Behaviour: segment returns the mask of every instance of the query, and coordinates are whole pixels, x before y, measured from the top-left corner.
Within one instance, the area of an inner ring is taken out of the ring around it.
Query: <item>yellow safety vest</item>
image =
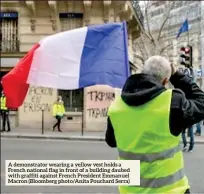
[[[7,110],[8,109],[6,105],[6,97],[1,97],[1,105],[0,109],[3,110]]]
[[[169,124],[170,107],[172,95],[172,90],[167,90],[152,100],[141,106],[129,106],[122,101],[121,97],[117,97],[111,105],[108,112],[111,122],[113,126],[118,149],[119,159],[124,160],[140,160],[140,186],[119,186],[120,193],[125,193],[144,194],[149,193],[154,194],[158,193],[165,194],[169,193],[182,194],[190,187],[186,176],[184,170],[183,154],[181,150],[180,141],[181,137],[175,137],[170,133]]]
[[[63,116],[65,112],[65,109],[63,104],[61,102],[60,104],[56,103],[53,105],[53,116]]]

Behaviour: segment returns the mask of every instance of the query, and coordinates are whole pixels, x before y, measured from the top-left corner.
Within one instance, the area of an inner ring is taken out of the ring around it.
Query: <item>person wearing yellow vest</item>
[[[127,80],[123,88],[120,96],[117,96],[110,106],[108,112],[108,123],[105,138],[108,145],[113,148],[117,148],[120,160],[140,160],[140,186],[119,186],[119,190],[121,194],[155,194],[159,193],[164,194],[179,194],[190,193],[190,188],[188,180],[185,173],[182,149],[181,144],[181,134],[183,130],[204,119],[204,93],[190,77],[179,72],[175,68],[166,58],[159,56],[152,56],[145,62],[142,73],[131,75]],[[167,85],[169,80],[175,89],[168,89]]]
[[[56,119],[57,121],[55,125],[53,127],[53,132],[55,129],[55,127],[58,127],[58,131],[61,132],[60,126],[61,124],[61,120],[63,117],[65,113],[64,103],[63,103],[61,95],[60,97],[59,95],[57,100],[53,105],[53,115]]]
[[[0,109],[1,115],[3,122],[3,127],[1,131],[3,132],[6,131],[5,128],[6,130],[6,124],[7,122],[7,132],[10,132],[11,131],[9,117],[9,111],[6,105],[6,98],[3,91],[2,91],[1,95],[0,104]]]

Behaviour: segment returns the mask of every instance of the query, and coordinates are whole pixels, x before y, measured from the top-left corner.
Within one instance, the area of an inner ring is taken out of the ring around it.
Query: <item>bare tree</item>
[[[144,26],[141,26],[141,33],[139,38],[134,42],[135,48],[135,58],[139,60],[141,64],[142,65],[143,65],[145,60],[149,57],[155,55],[161,55],[165,56],[167,53],[167,51],[173,49],[173,44],[171,40],[170,43],[166,40],[167,34],[164,32],[167,32],[169,27],[169,20],[172,16],[171,11],[174,7],[175,5],[175,1],[162,1],[158,2],[163,5],[159,6],[162,7],[162,12],[159,17],[155,20],[155,17],[152,17],[151,12],[154,5],[153,4],[154,1],[143,1]]]

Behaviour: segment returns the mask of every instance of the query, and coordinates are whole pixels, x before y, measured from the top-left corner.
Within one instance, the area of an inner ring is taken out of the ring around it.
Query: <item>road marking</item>
[[[23,138],[11,138],[1,137],[1,140],[5,140],[16,141],[44,141],[42,142],[46,141],[51,142],[57,142],[55,141],[60,142],[66,143],[64,142],[69,143],[98,143],[96,144],[100,143],[104,144],[105,143],[104,141],[100,141],[94,140],[95,141],[81,140],[69,140],[53,139],[34,139],[30,138],[32,139],[27,138],[29,139]]]

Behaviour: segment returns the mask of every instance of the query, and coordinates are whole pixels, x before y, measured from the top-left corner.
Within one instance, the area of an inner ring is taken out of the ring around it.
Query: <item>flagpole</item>
[[[190,45],[189,34],[189,29],[187,33],[188,39],[188,45]]]
[[[189,5],[191,4],[188,4],[187,10],[187,14],[186,18],[188,23],[187,39],[188,39],[188,48],[190,46],[192,48],[190,45],[190,41],[189,28],[189,23],[188,19],[189,13],[190,9],[189,11]],[[192,67],[188,67],[189,71],[189,75],[193,75],[192,76],[193,81],[195,77],[194,74],[194,68],[192,63]]]
[[[187,33],[188,45],[190,45],[189,34],[189,21],[188,24],[188,29]],[[186,18],[188,22],[189,7],[189,5],[188,3],[187,11],[187,15]]]

